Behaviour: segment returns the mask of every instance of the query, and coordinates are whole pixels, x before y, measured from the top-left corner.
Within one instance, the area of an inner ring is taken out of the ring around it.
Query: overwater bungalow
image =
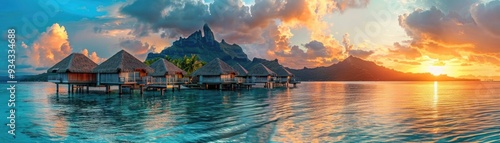
[[[235,71],[237,72],[235,77],[237,82],[237,83],[241,84],[250,82],[250,75],[249,75],[247,70],[243,66],[238,63],[236,63],[236,64],[232,66]]]
[[[226,85],[230,85],[232,89],[237,82],[235,79],[236,74],[237,76],[237,71],[230,66],[229,65],[218,58],[216,58],[197,70],[192,73],[192,77],[193,76],[197,77],[198,81],[198,85],[202,85],[203,88],[207,89],[211,87],[211,86],[215,86],[216,88],[221,89]]]
[[[59,84],[68,84],[68,92],[71,92],[73,85],[82,86],[87,86],[87,93],[88,91],[88,86],[95,85],[96,83],[96,74],[91,71],[98,65],[86,56],[80,53],[73,53],[68,56],[47,70],[47,73],[54,73],[48,76],[48,82],[52,82],[56,84],[56,92],[60,91],[59,90]]]
[[[164,59],[160,59],[153,63],[150,67],[154,69],[154,72],[149,74],[150,77],[151,75],[151,82],[148,84],[155,85],[166,85],[164,86],[171,85],[176,85],[180,86],[181,84],[185,84],[190,81],[189,80],[189,79],[183,76],[187,76],[187,72],[181,69],[172,63]]]
[[[293,84],[294,86],[298,83],[301,83],[295,79],[293,74],[283,67],[281,66],[278,67],[274,68],[274,70],[273,70],[277,75],[275,80],[274,80],[276,84],[281,84],[287,87],[290,85],[288,84]]]
[[[272,87],[273,85],[274,79],[277,75],[277,74],[264,65],[260,63],[251,68],[249,71],[249,75],[250,75],[252,79],[252,83],[263,83],[265,84],[264,87]]]
[[[139,86],[142,92],[142,87],[145,83],[145,79],[142,78],[147,76],[147,73],[152,73],[154,70],[124,50],[122,50],[117,53],[93,69],[93,72],[97,74],[97,85],[106,85],[106,92],[110,92],[110,85],[119,85],[119,93],[122,93],[122,87],[127,86],[133,88]]]

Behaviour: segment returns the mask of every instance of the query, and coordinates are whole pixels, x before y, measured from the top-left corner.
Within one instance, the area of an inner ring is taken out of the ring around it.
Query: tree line
[[[206,62],[200,60],[198,56],[194,54],[193,54],[190,56],[185,55],[183,58],[173,58],[168,56],[168,55],[163,58],[164,59],[172,63],[181,69],[187,72],[188,76],[190,76],[192,72],[193,72],[200,68],[206,64]],[[153,58],[155,59],[151,59],[144,61],[145,64],[149,66],[153,63],[162,58]]]

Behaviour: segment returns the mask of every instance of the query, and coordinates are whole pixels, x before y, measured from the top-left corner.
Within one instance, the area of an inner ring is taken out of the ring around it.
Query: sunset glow
[[[435,76],[439,76],[440,75],[445,74],[444,71],[445,67],[443,66],[431,66],[428,68],[429,72],[430,73]]]
[[[389,1],[351,0],[279,1],[274,2],[247,0],[222,1],[204,0],[200,1],[188,0],[176,4],[159,1],[128,1],[121,0],[113,2],[103,1],[61,3],[57,14],[45,23],[31,27],[18,18],[28,14],[28,22],[34,23],[32,19],[34,13],[30,11],[8,11],[14,15],[7,15],[6,26],[14,25],[30,28],[19,31],[19,43],[24,43],[18,53],[25,53],[29,55],[18,60],[20,67],[19,72],[36,74],[73,52],[82,52],[96,62],[102,62],[121,49],[129,51],[144,61],[149,53],[158,53],[169,47],[180,37],[186,37],[198,30],[206,23],[213,29],[215,40],[240,45],[249,60],[256,58],[271,60],[277,59],[281,65],[294,69],[326,67],[343,60],[351,55],[402,72],[422,73],[484,79],[500,79],[500,30],[498,26],[499,20],[491,17],[500,17],[500,0],[445,1]],[[27,4],[21,9],[30,9],[44,11],[44,6]],[[151,4],[159,7],[151,10]],[[78,15],[71,18],[63,15]],[[53,56],[45,56],[51,52]]]

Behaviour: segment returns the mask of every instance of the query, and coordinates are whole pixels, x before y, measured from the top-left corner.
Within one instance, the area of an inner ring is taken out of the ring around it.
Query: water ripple
[[[168,92],[162,96],[154,92],[148,92],[143,96],[136,94],[119,96],[115,94],[103,95],[99,92],[78,95],[68,98],[66,94],[54,95],[54,85],[47,83],[38,83],[36,87],[29,84],[20,84],[19,98],[23,99],[18,107],[20,120],[18,124],[20,129],[19,142],[162,142],[336,142],[340,141],[351,142],[500,142],[500,94],[493,89],[500,89],[500,83],[490,82],[343,82],[305,82],[297,88],[256,89],[231,91],[187,90],[179,92]],[[9,139],[2,134],[1,139]]]

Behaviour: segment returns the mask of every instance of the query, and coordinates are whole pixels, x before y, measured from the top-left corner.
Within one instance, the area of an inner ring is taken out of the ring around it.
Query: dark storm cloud
[[[141,41],[137,40],[124,40],[119,43],[119,46],[127,50],[127,51],[135,54],[138,55],[139,58],[144,58],[147,53],[148,52],[149,52],[150,45],[147,43],[142,43]]]
[[[200,1],[182,0],[181,1],[175,0],[159,0],[157,1],[136,1],[129,5],[124,6],[120,11],[122,13],[126,15],[136,18],[140,23],[135,26],[133,34],[137,36],[147,36],[150,31],[157,32],[161,29],[167,29],[172,31],[176,34],[180,34],[185,35],[190,33],[200,28],[204,23],[208,17],[208,6],[204,4]]]
[[[355,50],[351,50],[349,51],[349,55],[350,55],[364,59],[365,59],[374,53],[373,51],[356,50]]]

